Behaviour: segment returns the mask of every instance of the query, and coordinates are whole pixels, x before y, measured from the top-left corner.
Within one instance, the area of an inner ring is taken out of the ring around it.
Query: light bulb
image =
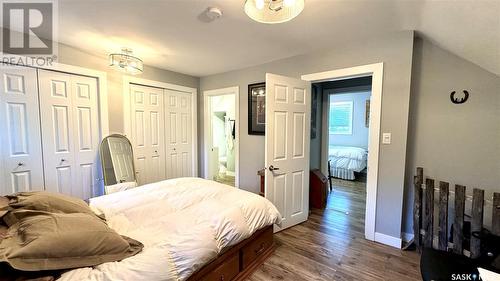
[[[255,0],[255,4],[257,9],[261,10],[263,9],[265,4],[264,0]]]
[[[294,5],[295,4],[295,0],[284,0],[283,2],[285,7],[290,7]]]

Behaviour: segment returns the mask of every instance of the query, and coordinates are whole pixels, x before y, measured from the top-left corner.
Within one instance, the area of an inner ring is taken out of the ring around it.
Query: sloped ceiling
[[[204,76],[259,64],[320,49],[333,48],[337,44],[363,37],[371,37],[384,33],[405,30],[414,30],[436,44],[500,76],[500,1],[471,0],[467,1],[436,1],[376,0],[362,1],[306,0],[306,8],[300,16],[287,23],[275,25],[260,24],[248,19],[243,10],[243,0],[149,0],[59,0],[59,32],[58,41],[103,56],[118,50],[123,46],[129,47],[149,65],[197,76]],[[203,14],[208,6],[220,7],[224,13],[221,19],[209,23],[204,19]]]

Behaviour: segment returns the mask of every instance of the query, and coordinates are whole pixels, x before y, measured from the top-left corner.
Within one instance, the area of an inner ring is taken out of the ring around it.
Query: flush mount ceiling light
[[[258,22],[269,24],[281,23],[289,21],[297,16],[301,13],[304,8],[305,2],[304,0],[246,0],[244,7],[245,13],[252,19]]]
[[[135,75],[143,72],[143,63],[141,59],[132,55],[132,50],[127,48],[122,48],[121,53],[114,53],[109,55],[110,62],[110,66],[111,66],[121,71]]]

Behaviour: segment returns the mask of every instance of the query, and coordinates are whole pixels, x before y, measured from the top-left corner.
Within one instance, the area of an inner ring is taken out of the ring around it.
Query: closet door
[[[137,175],[137,180],[139,185],[160,181],[165,179],[165,162],[164,139],[164,126],[163,89],[132,84],[130,85],[131,103],[131,124],[132,134],[131,139],[134,151],[135,164]]]
[[[41,118],[41,122],[43,141],[45,186],[48,191],[58,192],[85,199],[92,197],[97,183],[97,172],[99,136],[97,92],[97,86],[96,79],[51,71],[39,70],[39,87]]]
[[[75,156],[74,160],[75,178],[73,195],[82,198],[91,198],[95,193],[98,182],[98,169],[99,157],[98,153],[100,141],[99,131],[97,79],[83,76],[71,75],[73,125],[74,131],[73,137],[75,138],[74,145]]]
[[[166,94],[166,136],[167,140],[166,144],[167,156],[167,166],[166,168],[167,178],[189,177],[193,176],[193,149],[191,95],[187,93],[171,90],[165,90]]]
[[[39,111],[37,86],[36,70],[32,68],[9,66],[4,65],[0,70],[1,79],[0,84],[0,185],[0,195],[4,195],[22,191],[43,190],[44,185],[41,146]]]

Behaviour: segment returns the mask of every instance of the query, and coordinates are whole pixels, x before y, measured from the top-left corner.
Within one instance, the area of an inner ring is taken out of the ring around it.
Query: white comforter
[[[144,250],[137,255],[119,262],[106,263],[93,268],[82,268],[65,273],[59,280],[63,281],[76,280],[149,280],[185,280],[197,270],[215,258],[226,248],[236,244],[247,238],[259,229],[269,225],[281,222],[281,216],[272,203],[258,195],[211,181],[197,178],[181,178],[159,182],[92,199],[89,205],[98,213],[103,213],[106,217],[109,225],[119,233],[144,243]]]
[[[367,160],[367,152],[365,149],[357,147],[338,146],[334,146],[329,148],[329,159],[331,164],[331,168],[339,168],[359,172],[365,168]]]

